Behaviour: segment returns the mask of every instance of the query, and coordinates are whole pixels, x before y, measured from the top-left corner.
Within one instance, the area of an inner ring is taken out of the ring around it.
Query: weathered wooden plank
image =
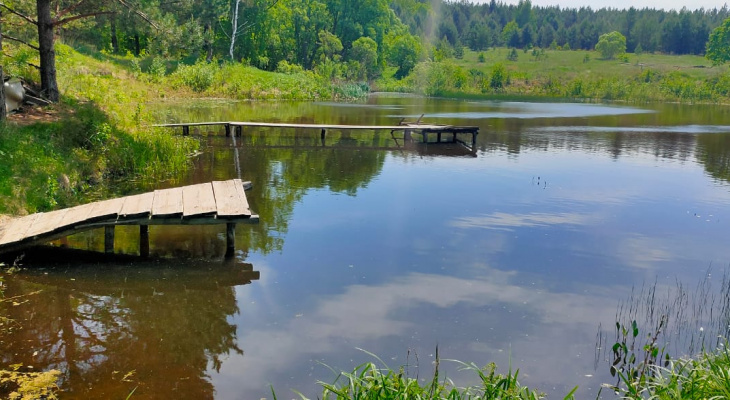
[[[94,207],[90,212],[87,218],[87,221],[91,221],[105,219],[112,219],[112,220],[117,218],[123,204],[125,198],[116,198],[93,203]]]
[[[60,223],[69,210],[70,209],[63,209],[41,214],[28,230],[25,235],[27,238],[51,233],[58,229]]]
[[[246,215],[250,215],[247,201],[243,202],[242,203],[240,193],[243,192],[243,187],[240,180],[231,180],[227,181],[216,181],[212,182],[213,189],[215,197],[217,210],[217,215],[220,217],[233,217]],[[236,187],[240,186],[241,190],[240,192]],[[245,192],[243,197],[245,200]]]
[[[134,218],[147,216],[151,213],[154,196],[154,192],[151,192],[142,194],[125,197],[122,207],[119,213],[119,218]]]
[[[212,185],[209,183],[203,183],[205,184],[194,185],[183,187],[182,200],[183,198],[183,217],[187,218],[189,217],[211,215],[215,214],[216,210],[216,203]]]
[[[152,208],[152,218],[160,218],[169,217],[183,214],[183,209],[182,188],[170,188],[172,189],[157,190],[154,192],[154,196]]]
[[[90,214],[94,207],[94,203],[89,204],[81,205],[69,209],[62,219],[59,223],[59,227],[65,227],[72,226],[79,223],[87,221]]]
[[[240,205],[241,209],[244,210],[244,215],[251,215],[250,207],[245,193],[246,187],[244,183],[239,179],[235,179],[233,180],[236,190],[238,199],[236,200]]]
[[[2,245],[19,241],[26,237],[26,233],[33,224],[43,213],[38,213],[19,218],[9,222],[0,240],[0,245]]]

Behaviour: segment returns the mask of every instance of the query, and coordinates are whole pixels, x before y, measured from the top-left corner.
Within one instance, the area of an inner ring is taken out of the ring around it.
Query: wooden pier
[[[251,185],[238,179],[159,190],[137,195],[112,199],[45,213],[38,213],[14,219],[0,225],[0,253],[21,250],[25,248],[96,228],[105,228],[105,253],[114,253],[114,227],[120,225],[140,225],[140,256],[149,257],[149,225],[226,225],[227,243],[227,257],[234,254],[236,224],[246,222],[258,222],[258,216],[251,212],[245,193],[245,188]]]
[[[420,123],[420,119],[415,123],[401,121],[399,125],[358,125],[324,124],[283,123],[263,122],[250,122],[228,121],[202,122],[158,124],[153,126],[158,127],[181,128],[184,136],[190,135],[190,127],[209,126],[224,126],[226,137],[234,134],[238,137],[242,136],[243,128],[247,127],[291,129],[308,129],[320,131],[321,138],[324,142],[328,130],[350,131],[355,130],[369,130],[373,131],[384,130],[394,133],[402,131],[404,140],[411,140],[414,134],[423,136],[423,143],[440,143],[445,136],[449,143],[461,142],[475,150],[477,135],[479,130],[478,126],[458,126]],[[457,138],[458,134],[471,135],[471,142],[462,141]],[[436,141],[430,141],[435,136]]]

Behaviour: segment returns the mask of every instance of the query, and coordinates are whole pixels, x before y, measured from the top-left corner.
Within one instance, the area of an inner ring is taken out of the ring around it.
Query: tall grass
[[[386,399],[390,400],[425,399],[463,400],[470,399],[536,400],[546,397],[543,393],[521,385],[518,381],[519,371],[512,371],[511,366],[506,374],[499,374],[493,362],[481,368],[475,364],[452,360],[445,361],[457,363],[462,371],[473,374],[478,378],[479,383],[468,387],[459,387],[449,379],[440,377],[440,365],[442,361],[439,357],[437,348],[434,364],[434,372],[430,379],[422,381],[416,378],[409,377],[403,366],[397,371],[388,367],[377,355],[364,351],[379,363],[367,362],[356,367],[350,372],[331,371],[337,375],[332,383],[318,381],[323,393],[317,398],[332,400],[375,400]],[[564,398],[572,400],[575,388]],[[307,399],[302,393],[298,394],[303,399]],[[275,400],[276,395],[271,389]]]

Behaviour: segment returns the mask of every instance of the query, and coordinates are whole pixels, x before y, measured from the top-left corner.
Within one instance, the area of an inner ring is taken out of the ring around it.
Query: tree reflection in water
[[[234,287],[250,283],[260,277],[251,265],[235,262],[206,262],[154,261],[130,264],[117,257],[111,262],[98,264],[88,260],[79,263],[77,251],[43,249],[36,252],[57,259],[74,260],[74,266],[45,263],[48,268],[23,271],[6,277],[5,296],[41,291],[18,306],[6,305],[2,312],[20,323],[21,328],[4,333],[0,341],[0,361],[5,366],[18,363],[35,370],[59,369],[62,373],[61,384],[63,398],[125,398],[134,389],[134,398],[214,398],[214,390],[207,371],[220,369],[222,358],[231,353],[244,354],[237,342],[237,326],[229,323],[229,317],[239,312]]]

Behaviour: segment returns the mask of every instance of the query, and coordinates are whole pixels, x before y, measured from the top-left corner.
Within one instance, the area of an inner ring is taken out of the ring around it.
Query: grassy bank
[[[592,51],[546,50],[514,51],[504,48],[497,48],[482,52],[465,51],[463,58],[419,63],[410,75],[402,81],[397,81],[387,74],[375,84],[377,90],[405,91],[438,96],[460,96],[465,95],[489,97],[496,95],[530,96],[598,100],[616,100],[638,102],[690,102],[723,103],[730,102],[730,72],[726,66],[713,67],[709,61],[701,57],[688,55],[679,56],[655,54],[628,54],[616,60],[603,60],[597,52]]]

